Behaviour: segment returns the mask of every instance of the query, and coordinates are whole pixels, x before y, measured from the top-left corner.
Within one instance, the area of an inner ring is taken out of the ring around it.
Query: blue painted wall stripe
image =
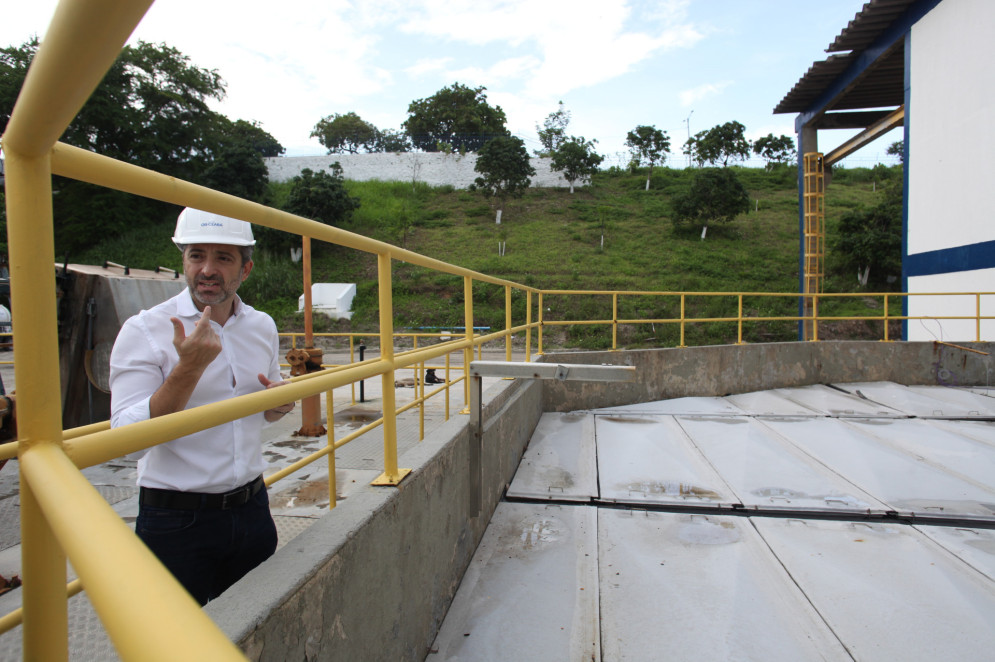
[[[995,241],[988,241],[979,243],[920,253],[907,256],[903,262],[904,279],[907,284],[907,279],[911,277],[931,275],[995,268]]]

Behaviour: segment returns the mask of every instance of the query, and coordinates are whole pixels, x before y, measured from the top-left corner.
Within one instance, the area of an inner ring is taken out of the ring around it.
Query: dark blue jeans
[[[141,506],[136,523],[136,532],[149,548],[201,605],[218,596],[242,577],[273,554],[277,544],[277,533],[269,508],[267,489],[261,489],[251,500],[242,506],[226,510],[215,509],[181,510]]]

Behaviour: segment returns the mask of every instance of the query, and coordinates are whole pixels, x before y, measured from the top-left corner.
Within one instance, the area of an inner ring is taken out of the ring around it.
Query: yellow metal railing
[[[538,353],[543,354],[546,350],[544,337],[547,327],[562,327],[599,325],[611,327],[611,349],[619,349],[619,330],[620,326],[659,325],[678,327],[679,332],[675,346],[686,347],[686,330],[691,325],[720,324],[735,325],[735,338],[722,338],[719,342],[744,343],[744,335],[751,325],[762,323],[808,324],[811,329],[810,341],[818,341],[820,324],[845,321],[857,321],[881,325],[880,340],[893,341],[891,323],[914,321],[933,321],[938,322],[973,321],[973,337],[956,338],[963,341],[982,341],[982,322],[995,320],[995,316],[982,314],[985,301],[995,308],[995,292],[890,293],[825,293],[802,296],[797,293],[628,291],[604,290],[540,290],[539,297]],[[966,300],[973,310],[972,314],[906,315],[890,312],[904,299],[918,299],[943,297],[948,304],[952,299]],[[578,309],[577,297],[608,299],[600,305],[611,316],[592,319],[551,318],[551,297],[562,297],[569,300],[564,306],[557,306],[557,310],[572,311]],[[654,300],[659,308],[665,307],[667,301],[676,314],[669,316],[643,317],[624,317],[619,314],[620,305],[626,299]],[[783,300],[784,308],[795,307],[800,297],[806,300],[805,309],[811,311],[809,315],[787,314],[761,314],[745,307],[744,302],[753,303],[758,300]],[[839,304],[846,301],[856,302],[864,307],[869,300],[879,307],[880,313],[834,314],[820,313],[820,307],[832,303]],[[688,313],[689,301],[704,301],[719,301],[730,314],[708,315],[693,315]],[[666,343],[655,342],[652,346],[661,347]]]

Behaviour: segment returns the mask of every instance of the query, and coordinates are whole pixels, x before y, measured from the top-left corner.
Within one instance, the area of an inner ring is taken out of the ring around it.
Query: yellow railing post
[[[526,293],[526,322],[525,345],[525,362],[531,362],[531,349],[532,317],[532,291],[528,290]]]
[[[393,331],[391,256],[389,252],[378,252],[378,286],[381,360],[389,364],[391,368],[381,375],[382,384],[384,451],[385,472],[373,481],[372,485],[397,485],[409,473],[411,469],[398,469],[397,438]]]
[[[20,456],[39,443],[62,446],[59,358],[57,328],[54,241],[50,163],[47,155],[28,159],[8,147],[5,151],[6,200],[11,282],[12,319],[18,344],[14,375],[18,385],[18,431]],[[20,473],[23,600],[24,659],[53,660],[68,659],[68,639],[65,555],[40,509],[34,489]]]
[[[464,314],[465,336],[466,340],[470,343],[464,350],[464,405],[469,406],[470,363],[473,359],[473,347],[472,343],[474,338],[473,303],[473,279],[469,276],[464,276]]]
[[[887,342],[889,341],[889,295],[885,293],[884,298],[884,341]]]
[[[334,410],[333,405],[334,400],[333,389],[329,389],[326,394],[327,445],[329,448],[327,458],[329,477],[328,481],[329,499],[329,510],[334,509],[337,503],[336,461],[335,456]]]
[[[981,342],[981,294],[976,292],[976,342]]]
[[[818,341],[818,295],[812,295],[812,341]]]
[[[740,293],[738,296],[738,310],[737,323],[738,327],[737,340],[737,344],[743,344],[742,335],[743,311],[743,295]]]
[[[512,339],[510,331],[512,327],[512,294],[510,285],[505,285],[505,322],[506,342],[506,362],[512,362]]]
[[[618,316],[618,293],[613,291],[612,296],[612,349],[617,350],[617,338]]]
[[[680,342],[679,347],[685,347],[685,294],[680,294]]]
[[[543,293],[539,291],[538,300],[538,344],[537,351],[539,355],[543,355],[543,319],[544,315],[543,298]]]

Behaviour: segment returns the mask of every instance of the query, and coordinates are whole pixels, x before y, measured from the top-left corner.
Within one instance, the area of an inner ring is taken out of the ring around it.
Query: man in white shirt
[[[278,369],[278,334],[273,319],[242,302],[235,292],[252,270],[252,227],[246,222],[188,208],[180,214],[173,240],[183,253],[183,268],[188,287],[178,295],[125,321],[110,356],[111,424],[113,428],[285,384]],[[139,460],[140,509],[135,532],[202,605],[214,598],[276,551],[277,536],[262,478],[261,429],[293,409],[294,402],[152,447]]]

